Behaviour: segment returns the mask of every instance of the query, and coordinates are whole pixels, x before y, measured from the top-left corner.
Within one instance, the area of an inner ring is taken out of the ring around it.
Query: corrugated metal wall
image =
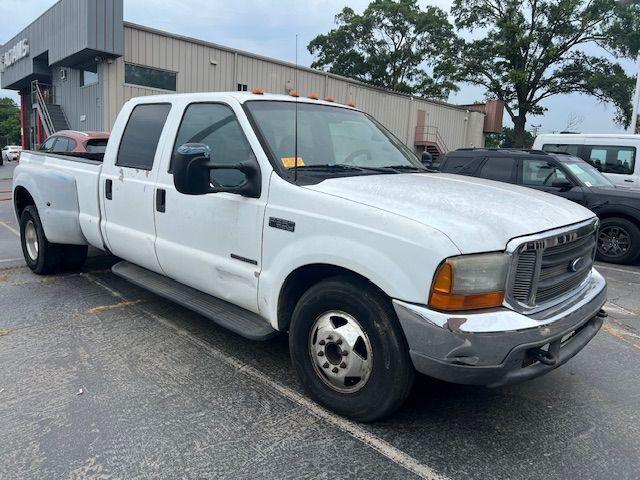
[[[81,71],[76,69],[66,68],[66,77],[63,81],[61,77],[61,67],[52,68],[52,80],[55,90],[55,102],[61,105],[71,129],[83,131],[103,131],[103,114],[101,106],[101,97],[102,89],[99,83],[81,87],[80,84]],[[99,69],[99,78],[102,76]],[[82,119],[84,115],[84,122]]]
[[[104,105],[104,124],[108,129],[113,124],[121,106],[132,97],[166,92],[161,90],[124,84],[124,62],[128,62],[177,72],[177,92],[224,91],[235,91],[238,84],[246,84],[249,88],[260,87],[271,93],[285,94],[295,83],[295,67],[289,64],[177,36],[131,24],[125,23],[124,42],[125,57],[104,65],[103,97],[109,101]],[[484,145],[482,132],[484,115],[477,112],[470,112],[450,105],[427,101],[367,86],[361,83],[306,68],[298,68],[297,89],[303,96],[315,91],[320,97],[332,96],[339,103],[355,102],[357,107],[371,114],[409,146],[414,146],[418,109],[425,110],[427,114],[425,124],[436,127],[449,149]]]
[[[0,48],[0,54],[12,47],[20,40],[27,39],[29,43],[29,56],[20,60],[6,69],[2,76],[2,86],[6,87],[22,80],[34,73],[34,60],[39,56],[48,53],[48,65],[72,62],[74,56],[89,49],[97,55],[102,53],[117,55],[123,54],[122,41],[123,22],[122,17],[122,0],[60,0],[22,31]],[[6,25],[6,18],[2,28],[9,28],[10,22]]]

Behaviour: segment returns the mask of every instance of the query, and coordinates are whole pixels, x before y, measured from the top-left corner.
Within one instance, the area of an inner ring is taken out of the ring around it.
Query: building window
[[[176,81],[177,73],[168,71],[125,63],[125,83],[165,90],[176,91]]]
[[[152,168],[158,144],[167,117],[171,107],[169,104],[142,104],[135,107],[131,114],[121,140],[116,165],[125,167],[151,170]]]
[[[238,83],[237,86],[237,91],[247,91],[248,89],[247,85],[245,84]]]
[[[97,84],[99,80],[97,70],[97,64],[94,64],[88,67],[87,67],[81,72],[80,81],[80,86],[87,86]]]

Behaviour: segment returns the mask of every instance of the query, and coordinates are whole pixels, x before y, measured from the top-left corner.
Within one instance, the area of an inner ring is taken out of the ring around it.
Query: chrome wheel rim
[[[327,386],[340,393],[353,393],[364,387],[369,379],[373,364],[373,353],[370,340],[359,323],[353,316],[341,311],[328,311],[319,316],[315,321],[309,335],[309,351],[315,372]]]
[[[38,257],[38,251],[39,247],[38,242],[37,233],[35,225],[32,220],[29,220],[25,227],[25,241],[27,252],[31,260],[36,261]]]
[[[602,228],[599,233],[598,251],[604,256],[609,257],[619,257],[625,255],[631,247],[631,236],[626,230],[618,226],[613,225]]]

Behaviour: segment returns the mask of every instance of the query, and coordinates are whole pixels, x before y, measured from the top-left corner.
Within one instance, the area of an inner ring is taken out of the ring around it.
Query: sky
[[[313,59],[305,47],[316,35],[328,32],[334,25],[334,16],[347,4],[357,12],[364,10],[370,0],[248,0],[243,1],[209,0],[124,0],[124,18],[128,21],[283,60],[294,62],[296,53],[295,36],[299,36],[298,60],[301,65],[309,66]],[[614,108],[585,95],[573,94],[551,97],[543,105],[549,109],[543,116],[529,117],[528,126],[540,125],[540,133],[565,130],[570,116],[579,121],[576,130],[586,133],[606,133],[621,132],[623,128],[613,122]],[[0,44],[5,43],[56,2],[52,0],[0,0],[0,18],[5,20],[0,31]],[[478,87],[462,84],[459,92],[451,95],[449,102],[464,104],[484,100],[484,90]],[[448,12],[452,4],[452,0],[421,0],[422,5],[436,5]],[[636,62],[628,60],[619,61],[629,74],[637,72]],[[0,96],[8,96],[17,99],[15,92],[0,89]],[[505,125],[511,124],[505,111]]]

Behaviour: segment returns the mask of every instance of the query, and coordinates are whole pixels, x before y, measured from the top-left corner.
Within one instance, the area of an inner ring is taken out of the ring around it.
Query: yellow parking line
[[[627,333],[622,330],[616,328],[609,323],[605,323],[602,328],[605,331],[611,335],[636,348],[640,350],[640,343],[637,342],[628,337],[630,336],[633,337],[633,335]]]

